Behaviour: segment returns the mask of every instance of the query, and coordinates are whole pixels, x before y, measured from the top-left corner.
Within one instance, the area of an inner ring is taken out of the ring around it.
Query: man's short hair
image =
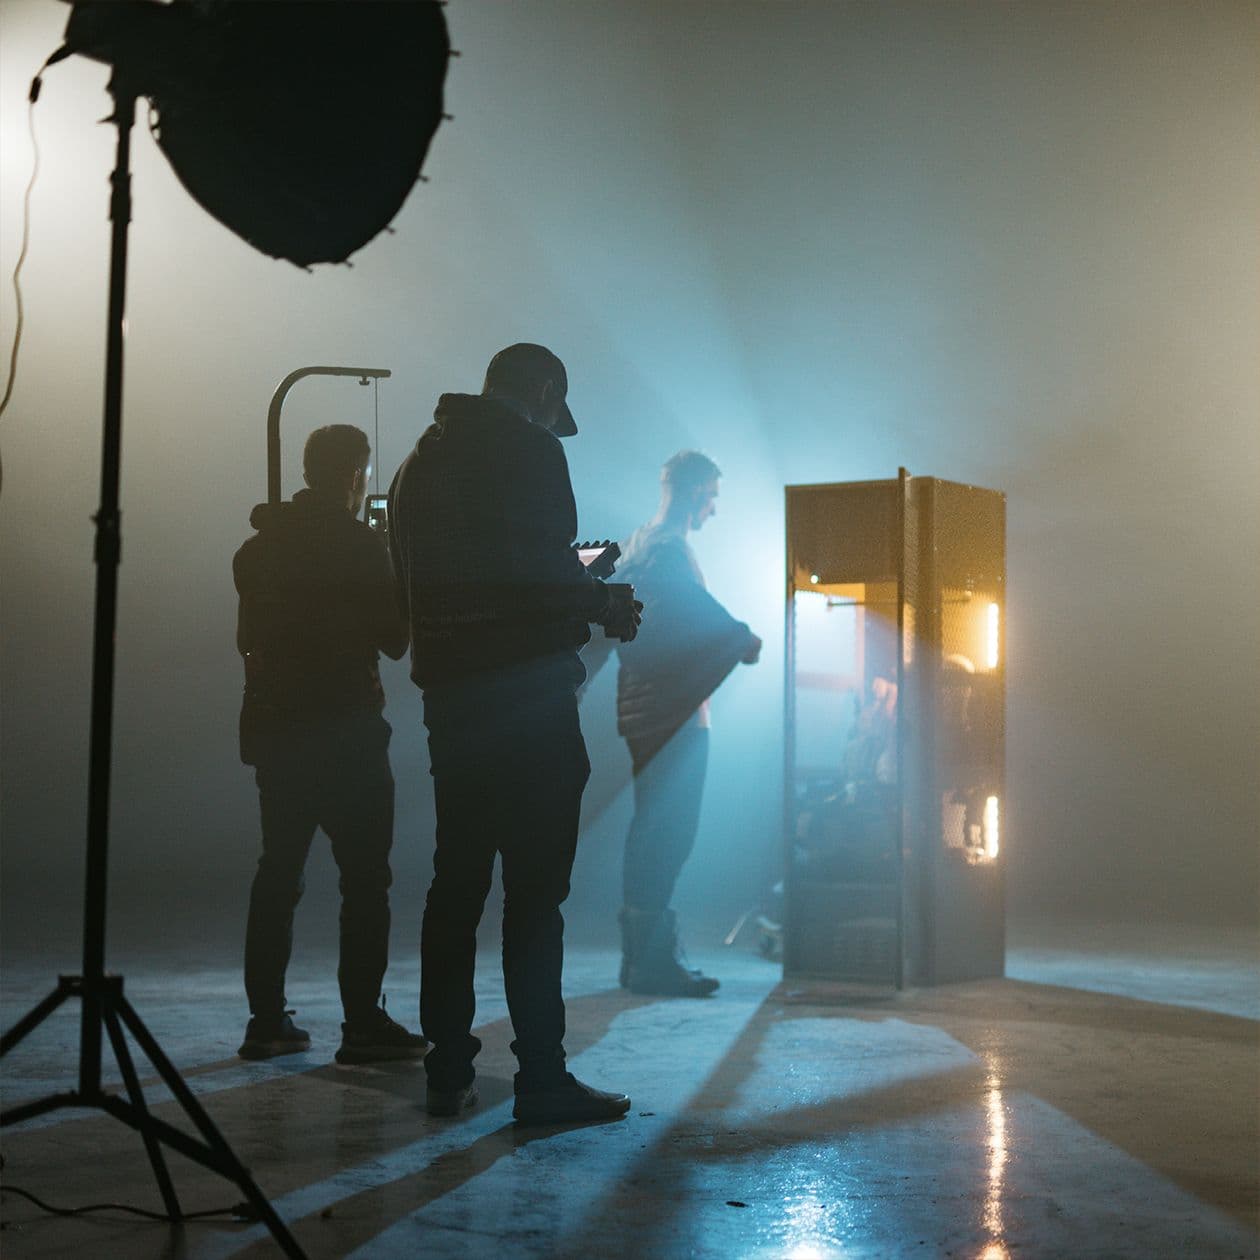
[[[661,472],[661,482],[678,491],[686,493],[698,490],[721,477],[721,470],[712,459],[698,450],[683,450],[671,457],[663,466]]]
[[[345,424],[333,424],[314,430],[306,441],[303,454],[304,479],[313,490],[339,490],[344,487],[357,469],[365,469],[370,459],[371,450],[367,435],[357,427]]]

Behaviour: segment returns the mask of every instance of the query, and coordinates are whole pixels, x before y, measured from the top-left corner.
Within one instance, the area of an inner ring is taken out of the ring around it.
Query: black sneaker
[[[455,1116],[476,1104],[479,1097],[475,1081],[465,1086],[454,1089],[441,1089],[429,1084],[426,1089],[426,1111],[430,1116],[441,1117]]]
[[[291,1017],[294,1011],[285,1011],[277,1016],[265,1017],[254,1016],[249,1020],[243,1042],[238,1050],[238,1056],[248,1060],[260,1060],[281,1055],[301,1052],[310,1049],[310,1037],[308,1032],[295,1026]]]
[[[623,1093],[601,1091],[579,1081],[570,1073],[566,1073],[565,1083],[549,1089],[521,1091],[516,1094],[512,1117],[520,1124],[541,1124],[618,1119],[627,1113],[631,1105],[631,1099]]]
[[[708,997],[719,988],[719,981],[687,966],[678,936],[676,914],[671,910],[655,912],[625,908],[621,913],[623,956],[620,985],[635,994],[688,997]]]
[[[626,986],[633,994],[686,997],[709,997],[720,987],[720,982],[697,969],[691,969],[673,960],[666,960],[656,967],[630,968]]]
[[[385,1007],[385,999],[382,995],[380,1008],[373,1008],[372,1014],[356,1023],[342,1023],[342,1042],[335,1055],[336,1063],[348,1065],[423,1058],[430,1046],[423,1036],[410,1032],[387,1015]]]

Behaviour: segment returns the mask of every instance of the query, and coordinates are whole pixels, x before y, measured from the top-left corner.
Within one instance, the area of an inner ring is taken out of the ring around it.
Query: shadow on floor
[[[698,1202],[728,1165],[762,1169],[811,1145],[838,1148],[847,1138],[918,1126],[934,1158],[948,1149],[950,1126],[972,1125],[969,1156],[984,1158],[997,1141],[983,1126],[1018,1097],[1035,1099],[1246,1227],[1256,1227],[1260,1025],[1247,1019],[1063,987],[997,980],[862,999],[824,985],[780,987],[757,1005],[763,986],[745,995],[753,1014],[728,1023],[734,1040],[711,1071],[697,1068],[678,1105],[655,1125],[612,1125],[628,1140],[586,1150],[592,1186],[601,1188],[558,1237],[512,1224],[511,1243],[531,1255],[671,1254]],[[348,1069],[325,1064],[271,1075],[216,1093],[209,1110],[273,1199],[336,1179],[334,1203],[289,1222],[315,1255],[344,1255],[488,1173],[503,1160],[556,1138],[561,1129],[518,1130],[485,1114],[510,1098],[512,1068],[506,1019],[479,1027],[485,1046],[478,1065],[482,1103],[468,1116],[438,1122],[423,1114],[423,1067],[415,1063]],[[10,1173],[17,1182],[56,1187],[60,1201],[81,1202],[107,1197],[157,1207],[152,1178],[138,1140],[101,1116],[70,1126],[5,1134]],[[641,1062],[649,1067],[703,1043],[723,1007],[738,1013],[734,996],[703,1004],[644,998],[609,989],[568,1000],[571,1056],[603,1043],[617,1017],[660,1004],[660,1041],[642,1047]],[[45,1241],[27,1255],[67,1254],[53,1242],[74,1237],[83,1255],[183,1257],[206,1232],[79,1221],[31,1226]],[[215,1206],[236,1198],[232,1186],[175,1158],[171,1165],[186,1211]],[[878,1059],[884,1031],[891,1045],[928,1046],[930,1053],[907,1056],[899,1076]],[[257,1260],[277,1254],[265,1238],[232,1253]],[[179,1124],[179,1109],[161,1103],[154,1112]],[[103,1196],[100,1151],[108,1151],[108,1194]],[[202,1076],[236,1062],[227,1060],[190,1070]],[[425,1223],[417,1221],[413,1250],[423,1251]],[[482,1239],[488,1251],[503,1251],[504,1237]],[[884,1207],[893,1214],[905,1206],[894,1192]],[[218,1226],[227,1247],[234,1241],[232,1227]],[[1038,1132],[1006,1137],[1037,1142]]]
[[[864,1000],[841,986],[784,984],[765,1000],[721,1063],[709,1074],[682,1115],[644,1152],[624,1180],[671,1180],[683,1187],[699,1166],[742,1160],[757,1162],[799,1142],[831,1141],[972,1106],[980,1116],[989,1099],[1028,1093],[1250,1229],[1260,1227],[1260,1074],[1260,1025],[1248,1019],[1086,991],[997,979]],[[752,1123],[731,1122],[743,1089],[755,1075],[775,1068],[769,1044],[776,1030],[799,1020],[876,1023],[893,1020],[940,1030],[974,1053],[975,1062],[795,1107],[777,1107]],[[611,1196],[588,1212],[589,1227],[566,1239],[564,1256],[594,1255],[618,1209]],[[669,1215],[687,1210],[688,1195],[681,1193],[655,1202],[649,1238],[637,1237],[636,1245],[650,1253],[653,1238],[677,1237]]]

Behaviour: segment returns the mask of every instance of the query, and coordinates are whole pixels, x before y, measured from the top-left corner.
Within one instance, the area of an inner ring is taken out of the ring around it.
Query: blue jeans
[[[668,909],[679,874],[693,848],[697,832],[709,749],[709,731],[692,722],[678,730],[663,747],[657,742],[628,741],[632,758],[635,807],[625,846],[623,866],[623,903],[627,908],[656,914]]]

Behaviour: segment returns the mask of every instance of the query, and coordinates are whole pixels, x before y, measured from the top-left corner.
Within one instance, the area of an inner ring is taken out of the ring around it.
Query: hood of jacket
[[[434,412],[434,423],[420,438],[417,444],[417,452],[424,445],[434,441],[449,440],[502,425],[532,424],[528,417],[504,400],[488,396],[457,393],[447,393],[440,396]]]
[[[336,518],[343,515],[347,520],[354,519],[344,506],[307,488],[299,491],[289,500],[278,504],[266,503],[257,504],[251,511],[249,521],[251,527],[260,532],[306,522],[314,518]]]

